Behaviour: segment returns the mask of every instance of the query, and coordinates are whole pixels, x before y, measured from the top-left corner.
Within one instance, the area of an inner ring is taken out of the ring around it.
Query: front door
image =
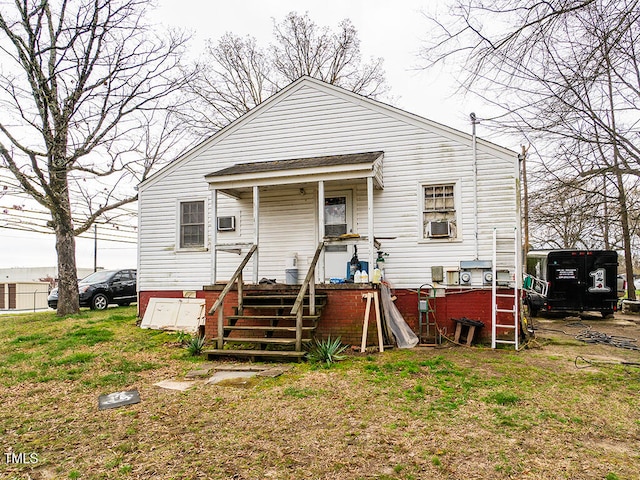
[[[327,193],[325,197],[324,212],[324,218],[325,222],[324,229],[326,237],[336,237],[348,233],[352,233],[353,227],[352,192],[349,191]],[[325,276],[327,279],[334,278],[345,278],[347,265],[353,253],[353,246],[348,246],[345,244],[328,244],[325,248]]]

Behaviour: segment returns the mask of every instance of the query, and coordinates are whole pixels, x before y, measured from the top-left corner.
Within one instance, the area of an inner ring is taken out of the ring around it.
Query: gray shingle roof
[[[273,171],[284,171],[289,170],[342,165],[348,165],[372,163],[382,155],[382,151],[351,154],[292,159],[258,162],[239,163],[206,175],[206,178],[249,173],[257,173]]]

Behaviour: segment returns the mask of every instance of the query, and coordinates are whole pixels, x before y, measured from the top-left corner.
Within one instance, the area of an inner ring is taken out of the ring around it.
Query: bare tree
[[[228,33],[215,43],[210,40],[204,58],[199,66],[200,74],[190,84],[190,89],[196,100],[187,120],[195,128],[205,131],[222,127],[260,103],[283,87],[304,75],[311,76],[366,96],[377,98],[388,92],[385,81],[381,58],[373,59],[368,63],[363,63],[356,28],[347,20],[341,21],[337,32],[332,32],[326,27],[320,28],[306,14],[302,16],[292,11],[280,24],[274,24],[274,43],[261,48],[254,37],[243,37]]]
[[[588,197],[607,212],[600,236],[604,244],[624,247],[627,276],[632,277],[632,242],[627,189],[636,183],[640,172],[640,152],[637,146],[638,102],[640,98],[640,66],[635,52],[640,30],[640,2],[636,0],[554,0],[538,2],[487,0],[456,1],[446,23],[436,21],[442,33],[423,53],[428,62],[437,63],[455,58],[463,61],[462,87],[484,98],[496,108],[495,127],[502,130],[524,134],[539,146],[541,177],[577,190],[572,196],[552,197],[554,206],[562,206],[568,198],[580,198],[590,190],[597,195]],[[599,235],[584,221],[582,244],[596,243]],[[553,193],[553,184],[548,183],[537,188]],[[636,298],[630,281],[629,298]],[[622,244],[611,239],[619,234]],[[609,185],[608,189],[603,188],[605,176]]]
[[[13,3],[4,2],[0,14],[0,52],[3,68],[0,77],[0,103],[3,113],[0,122],[0,145],[1,167],[9,171],[26,193],[52,214],[49,226],[55,233],[59,276],[58,315],[78,312],[78,295],[74,237],[88,229],[98,218],[137,199],[133,185],[147,177],[157,157],[141,157],[149,125],[157,122],[166,126],[165,107],[170,101],[175,108],[176,101],[171,97],[184,83],[184,74],[177,69],[186,39],[174,31],[163,37],[143,21],[148,0],[17,0]]]
[[[348,18],[339,23],[337,32],[333,33],[327,28],[319,28],[307,15],[301,16],[291,11],[283,21],[274,27],[275,43],[271,46],[274,66],[277,71],[287,82],[291,82],[304,75],[315,77],[328,83],[338,85],[356,93],[374,98],[387,92],[381,58],[371,60],[370,64],[362,64],[359,39],[355,28]]]
[[[203,134],[210,133],[212,127],[218,129],[223,127],[249,110],[277,91],[277,86],[273,81],[272,66],[268,54],[259,47],[255,39],[249,36],[240,37],[228,32],[216,43],[209,40],[206,47],[205,58],[198,66],[199,74],[194,77],[189,84],[189,91],[194,99],[189,110],[181,113],[191,127],[202,131]]]

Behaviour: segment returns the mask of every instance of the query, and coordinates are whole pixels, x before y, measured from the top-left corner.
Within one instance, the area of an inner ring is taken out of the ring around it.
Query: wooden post
[[[366,352],[366,345],[368,329],[369,316],[370,312],[371,302],[371,295],[372,294],[368,293],[362,296],[367,299],[365,311],[363,326],[361,345],[361,352]]]
[[[222,349],[224,341],[224,301],[218,306],[217,330],[218,328],[217,347],[218,349]]]
[[[318,240],[319,244],[324,241],[325,231],[325,188],[324,181],[320,180],[318,183]],[[320,255],[318,267],[319,279],[321,283],[325,281],[325,255],[323,250]]]
[[[254,244],[257,248],[253,259],[254,263],[253,268],[253,283],[258,285],[259,270],[258,272],[259,266],[259,212],[260,204],[259,187],[254,185],[253,190],[253,206],[254,228]]]
[[[238,315],[243,315],[243,276],[242,271],[241,271],[238,276],[237,281],[237,287]]]
[[[302,351],[302,334],[303,316],[303,312],[304,308],[302,307],[297,310],[296,316],[296,341],[295,346],[296,352]]]
[[[373,177],[367,177],[367,210],[368,232],[368,243],[369,281],[371,281],[373,274],[373,270],[375,266],[374,245],[374,220],[373,197]]]
[[[384,345],[382,332],[382,328],[380,308],[378,295],[377,291],[369,295],[373,295],[375,303],[376,323],[378,336],[379,350],[380,352],[384,352]]]
[[[210,239],[211,259],[211,284],[214,285],[217,279],[217,202],[217,190],[213,189],[211,192],[211,232]]]
[[[315,315],[316,311],[315,290],[315,271],[314,271],[309,284],[309,315]]]

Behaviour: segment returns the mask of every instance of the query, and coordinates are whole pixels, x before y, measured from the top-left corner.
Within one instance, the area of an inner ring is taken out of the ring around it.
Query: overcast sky
[[[257,37],[259,45],[267,45],[272,39],[274,20],[279,24],[289,12],[307,13],[318,26],[326,26],[335,31],[341,20],[349,17],[359,34],[363,59],[382,57],[391,99],[389,103],[410,112],[470,133],[469,113],[474,112],[481,118],[483,106],[476,100],[456,93],[451,89],[455,84],[455,73],[420,69],[421,62],[418,53],[422,43],[429,33],[429,25],[423,14],[427,9],[434,10],[436,4],[442,4],[444,0],[403,0],[396,2],[385,0],[242,0],[229,1],[195,0],[159,0],[159,8],[154,14],[158,23],[190,29],[193,35],[192,54],[196,56],[207,39],[217,40],[226,32]],[[54,236],[1,229],[0,267],[41,266],[56,266],[55,241]],[[113,268],[136,266],[136,245],[105,242],[98,242],[98,266]],[[77,267],[93,267],[94,243],[92,239],[77,239]],[[503,145],[516,150],[518,145]],[[483,136],[481,124],[477,135]]]

